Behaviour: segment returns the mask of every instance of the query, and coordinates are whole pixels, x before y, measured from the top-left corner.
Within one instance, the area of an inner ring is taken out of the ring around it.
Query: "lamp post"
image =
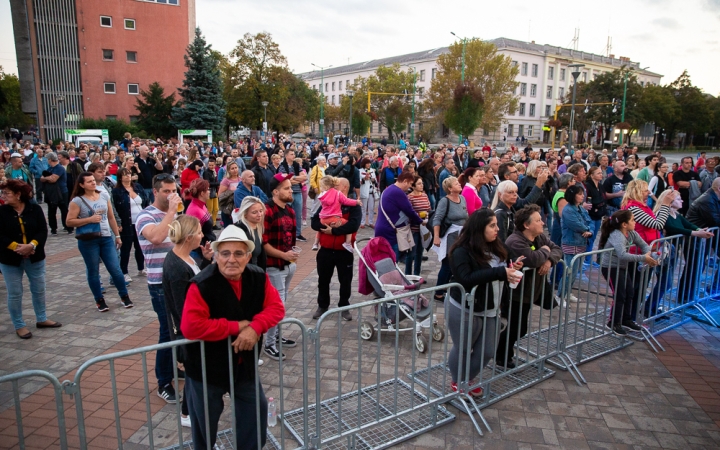
[[[626,70],[624,77],[624,86],[622,106],[621,113],[621,122],[625,122],[625,107],[626,103],[627,85],[629,75],[632,70]],[[619,140],[619,144],[622,145],[623,143],[623,134],[624,134],[623,130],[619,130],[621,131]],[[638,70],[645,70],[649,68],[649,66],[644,68]]]
[[[349,97],[350,98],[349,119],[349,144],[352,144],[352,138],[353,134],[352,125],[352,113],[353,111],[352,102],[354,94],[354,90],[350,89],[346,89],[346,93]]]
[[[467,40],[466,38],[462,38],[462,45],[463,43],[462,52],[461,75],[461,84],[463,84],[464,86],[465,70],[465,62],[466,46]],[[462,136],[460,133],[459,138],[459,144],[463,143],[462,142]],[[461,39],[453,32],[450,33],[458,39]]]
[[[574,69],[571,73],[573,78],[573,83],[572,102],[570,120],[570,127],[568,141],[568,148],[569,152],[572,149],[574,120],[575,113],[576,91],[577,80],[580,74],[581,73],[579,69],[585,66],[584,64],[572,64],[567,67]]]
[[[325,101],[324,94],[324,69],[332,67],[332,65],[327,66],[323,67],[311,63],[311,65],[320,69],[321,71],[321,76],[320,91],[321,95],[320,114],[319,132],[324,142],[325,140],[324,131],[324,105]]]
[[[267,113],[266,109],[269,103],[268,101],[262,101],[261,103],[264,109],[264,117],[263,130],[266,135],[268,131],[267,122]]]

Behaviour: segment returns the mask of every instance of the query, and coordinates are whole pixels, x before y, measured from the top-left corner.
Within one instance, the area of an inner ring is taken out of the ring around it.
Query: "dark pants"
[[[159,324],[159,338],[158,343],[170,342],[170,336],[162,284],[148,284],[149,291],[153,308],[158,318]],[[156,359],[155,372],[159,387],[164,387],[172,381],[173,377],[173,361],[171,349],[163,349],[156,352]]]
[[[633,306],[635,302],[635,291],[633,278],[641,278],[639,274],[634,277],[629,264],[628,269],[619,269],[614,268],[609,270],[605,267],[601,267],[602,274],[609,283],[614,295],[614,301],[612,311],[612,325],[622,324],[622,321],[633,320]]]
[[[702,268],[704,257],[700,251],[702,245],[696,245],[698,242],[698,238],[690,237],[685,237],[682,242],[682,248],[685,265],[679,281],[678,292],[678,303],[683,304],[693,301],[698,297],[697,288],[699,284],[699,274],[702,273]]]
[[[69,229],[66,225],[66,219],[68,211],[68,193],[63,193],[61,199],[59,203],[48,203],[48,224],[51,231],[56,232],[57,230],[57,210],[60,209],[61,218],[61,222],[64,229]]]
[[[446,256],[441,263],[441,267],[438,273],[438,277],[436,285],[437,286],[448,284],[452,275],[452,272],[450,268],[449,257],[450,256]],[[435,295],[437,296],[446,294],[444,290],[438,290]]]
[[[408,250],[406,254],[406,258],[405,275],[414,275],[419,276],[421,271],[422,258],[424,249],[422,243],[422,238],[419,231],[412,233],[414,239],[415,245],[412,249]]]
[[[40,178],[36,178],[35,181],[35,193],[34,198],[35,198],[37,202],[42,202],[43,198],[44,188],[45,183],[41,181]]]
[[[232,218],[232,216],[223,212],[221,212],[221,218],[223,222],[224,227],[226,227],[232,224],[233,223]]]
[[[134,244],[134,254],[138,269],[138,271],[142,271],[144,268],[144,257],[140,247],[136,229],[134,225],[128,230],[124,229],[121,235],[121,239],[122,243],[121,250],[120,266],[123,274],[128,274],[128,267],[131,250]]]
[[[532,304],[528,303],[522,303],[515,301],[503,302],[501,306],[501,316],[508,320],[506,329],[502,331],[499,337],[497,348],[495,355],[495,361],[500,365],[504,366],[515,356],[514,349],[516,341],[526,335],[528,326],[528,317]]]
[[[251,450],[262,448],[266,442],[267,428],[268,406],[261,383],[257,384],[253,381],[238,381],[234,386],[236,416],[237,440],[239,448]],[[188,404],[190,414],[192,438],[194,448],[198,450],[209,450],[206,445],[208,434],[210,439],[210,450],[214,447],[216,440],[219,420],[224,408],[223,396],[228,390],[207,383],[207,391],[209,422],[210,430],[205,429],[205,413],[203,397],[203,383],[187,376],[185,392],[189,399]],[[257,408],[258,398],[260,409],[260,446],[257,441]]]
[[[353,254],[344,249],[336,250],[321,247],[317,253],[316,260],[318,276],[318,306],[325,309],[329,308],[330,302],[330,285],[334,271],[337,267],[338,279],[340,286],[340,295],[338,307],[348,306],[351,293],[351,286],[353,275]]]

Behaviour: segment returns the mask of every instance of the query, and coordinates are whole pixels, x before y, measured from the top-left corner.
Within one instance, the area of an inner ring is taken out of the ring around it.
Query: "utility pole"
[[[577,80],[580,74],[580,68],[584,67],[584,64],[572,64],[567,67],[574,69],[571,73],[574,81],[573,85],[572,102],[571,112],[570,119],[570,127],[568,141],[568,151],[571,151],[572,148],[575,111],[576,91]]]
[[[320,88],[321,98],[320,111],[319,134],[325,143],[324,128],[324,106],[325,102],[324,91],[324,69],[332,67],[332,65],[323,67],[310,63],[315,67],[319,68],[321,71],[321,79]]]
[[[349,122],[349,128],[348,126],[349,132],[349,144],[352,144],[352,138],[353,134],[352,125],[352,113],[353,111],[352,102],[354,94],[354,90],[350,89],[347,89],[346,92],[350,99],[350,103]]]

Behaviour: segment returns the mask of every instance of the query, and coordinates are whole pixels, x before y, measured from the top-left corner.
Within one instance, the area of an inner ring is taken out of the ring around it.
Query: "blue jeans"
[[[599,220],[591,220],[590,230],[593,234],[589,237],[586,252],[592,252],[595,241],[600,232],[600,229],[602,221],[598,219]],[[590,264],[592,261],[592,256],[587,256],[584,264]]]
[[[104,298],[101,289],[99,266],[101,260],[110,274],[115,286],[118,290],[120,297],[128,296],[128,293],[123,274],[120,268],[119,260],[114,240],[112,237],[103,237],[87,241],[78,240],[78,248],[85,262],[87,276],[89,286],[96,301]]]
[[[420,276],[423,252],[422,238],[420,232],[412,232],[414,238],[415,246],[407,252],[405,264],[406,264],[405,271],[405,275],[413,275]],[[414,267],[412,266],[414,261]]]
[[[296,223],[296,235],[299,236],[301,235],[302,227],[302,207],[303,203],[302,198],[302,192],[293,192],[293,200],[292,207],[295,213]]]
[[[190,414],[192,439],[194,448],[198,450],[209,450],[206,445],[209,434],[211,450],[214,446],[216,441],[219,420],[224,408],[223,396],[227,391],[223,388],[208,383],[204,392],[202,380],[196,380],[188,376],[185,383],[185,392],[188,397],[188,407]],[[256,409],[259,402],[260,410],[260,447],[265,447],[267,431],[268,405],[261,383],[256,387],[255,381],[237,381],[233,387],[235,398],[237,441],[240,448],[253,449],[258,449],[257,436],[257,413]],[[205,412],[203,396],[206,391],[208,401],[209,431],[205,426]],[[278,401],[277,406],[279,415],[279,405]]]
[[[570,264],[575,256],[574,254],[564,254],[563,258],[566,265],[565,270],[565,275],[564,280],[559,281],[558,290],[558,295],[565,300],[565,296],[571,291],[573,283],[581,271],[582,263],[579,259],[574,266]]]
[[[39,261],[35,263],[31,263],[29,258],[23,258],[20,266],[13,266],[4,264],[0,264],[0,268],[2,272],[7,290],[7,301],[9,313],[15,329],[17,330],[26,326],[22,316],[22,308],[23,286],[22,281],[23,273],[27,274],[31,293],[33,306],[36,318],[36,322],[43,322],[47,320],[45,305],[45,260]]]
[[[153,309],[158,317],[159,325],[159,344],[170,341],[170,336],[163,289],[162,284],[148,284],[148,288],[151,298]],[[159,387],[163,387],[171,382],[173,378],[172,349],[163,349],[156,352],[156,357],[155,372]]]

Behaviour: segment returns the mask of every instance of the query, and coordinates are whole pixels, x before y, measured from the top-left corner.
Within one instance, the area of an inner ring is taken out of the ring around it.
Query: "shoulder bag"
[[[75,230],[75,235],[76,239],[84,241],[96,239],[102,237],[101,228],[100,223],[89,223],[78,227]],[[88,217],[90,217],[95,213],[82,196],[78,197],[87,208],[89,213]]]
[[[392,222],[385,212],[382,203],[382,195],[380,201],[380,209],[385,217],[390,226],[394,229],[396,233],[396,237],[399,251],[402,252],[412,249],[415,245],[414,239],[412,235],[412,231],[409,224],[404,225],[400,227],[396,227]]]

